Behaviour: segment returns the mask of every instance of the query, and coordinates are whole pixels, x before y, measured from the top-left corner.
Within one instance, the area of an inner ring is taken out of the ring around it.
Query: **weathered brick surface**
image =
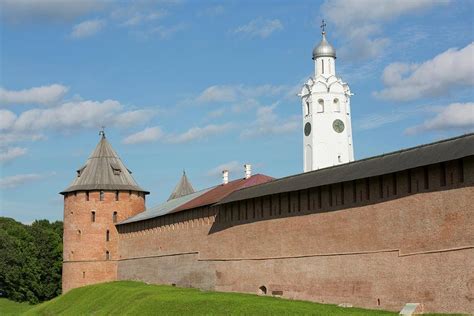
[[[103,201],[99,201],[99,191],[90,191],[89,196],[89,201],[86,200],[86,192],[69,193],[65,196],[64,201],[63,271],[62,286],[63,292],[79,286],[107,281],[116,280],[116,261],[118,257],[118,235],[113,220],[113,213],[117,211],[117,221],[121,221],[144,210],[145,204],[143,193],[125,191],[119,193],[119,198],[116,202],[115,192],[105,192]],[[92,222],[91,212],[95,212],[95,222]],[[109,229],[109,241],[106,240],[106,233]],[[109,251],[109,259],[106,258],[106,251]]]

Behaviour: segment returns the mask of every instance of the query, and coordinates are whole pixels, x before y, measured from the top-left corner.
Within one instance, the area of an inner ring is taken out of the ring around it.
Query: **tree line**
[[[27,301],[33,304],[51,299],[61,294],[62,250],[63,223],[61,221],[51,222],[47,220],[37,220],[30,225],[25,225],[10,218],[0,217],[0,296],[19,302]]]

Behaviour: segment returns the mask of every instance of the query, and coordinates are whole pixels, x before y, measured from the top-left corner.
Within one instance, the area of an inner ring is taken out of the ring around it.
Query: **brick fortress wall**
[[[119,226],[119,245],[118,278],[215,290],[259,293],[329,303],[349,303],[362,307],[400,310],[406,302],[421,302],[425,311],[474,313],[474,273],[471,268],[474,261],[474,157],[468,157],[463,159],[355,181],[340,183],[209,207],[203,207],[139,222]]]
[[[66,194],[64,198],[64,219],[62,289],[64,293],[73,288],[101,282],[116,280],[117,276],[118,242],[118,234],[114,224],[145,210],[145,201],[144,194],[140,192],[124,191],[104,191],[102,201],[100,197],[100,191],[80,191]]]

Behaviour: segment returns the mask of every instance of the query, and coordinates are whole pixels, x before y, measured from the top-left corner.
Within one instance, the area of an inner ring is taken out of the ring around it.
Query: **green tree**
[[[24,225],[9,218],[0,217],[0,296],[17,301],[27,301],[35,303],[50,299],[60,294],[61,288],[62,246],[62,222],[51,223],[46,220],[35,221],[32,225]]]

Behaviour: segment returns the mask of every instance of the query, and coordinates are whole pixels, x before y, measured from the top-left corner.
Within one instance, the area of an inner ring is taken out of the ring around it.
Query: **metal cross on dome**
[[[105,126],[101,126],[101,130],[99,131],[99,135],[103,137],[104,139],[105,137]]]
[[[323,18],[322,22],[321,26],[320,26],[322,30],[322,34],[325,34],[325,31],[327,24],[326,24],[324,19]]]

